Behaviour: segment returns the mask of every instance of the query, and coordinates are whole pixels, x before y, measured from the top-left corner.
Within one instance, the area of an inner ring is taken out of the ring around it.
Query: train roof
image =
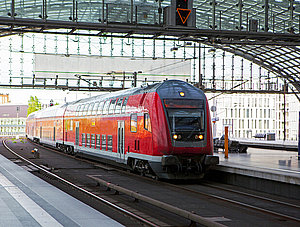
[[[64,104],[62,105],[58,105],[50,107],[37,111],[33,112],[34,113],[29,114],[27,118],[29,119],[33,118],[48,117],[63,116],[65,110],[68,104]]]
[[[199,98],[199,95],[204,97],[204,95],[203,91],[186,82],[178,80],[168,80],[158,83],[156,83],[146,86],[128,89],[119,91],[96,96],[88,98],[82,99],[69,103],[70,105],[74,105],[82,103],[90,102],[108,99],[128,96],[146,93],[154,92],[158,92],[161,97],[168,98],[174,98],[173,96],[174,92],[177,93],[181,91],[185,92],[189,97],[194,98]]]
[[[78,100],[68,103],[61,105],[51,107],[32,113],[28,116],[28,119],[32,118],[49,117],[59,116],[63,116],[64,112],[68,106],[73,106],[79,104],[98,101],[115,98],[147,93],[153,92],[157,92],[162,99],[170,98],[174,98],[178,94],[178,98],[193,99],[197,99],[205,97],[204,92],[201,90],[186,82],[178,80],[167,80],[160,83],[157,83],[142,87],[128,89],[96,96],[88,98]],[[180,97],[178,92],[184,92],[186,97]]]

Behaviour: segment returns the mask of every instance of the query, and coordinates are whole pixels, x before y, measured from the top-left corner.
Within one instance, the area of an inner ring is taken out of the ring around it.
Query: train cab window
[[[93,108],[91,115],[96,115],[97,113],[98,108],[99,104],[99,102],[96,102]]]
[[[87,111],[88,111],[89,104],[86,104],[84,107],[82,113],[83,111],[82,115],[84,116],[87,115]]]
[[[90,134],[86,134],[86,145],[89,146],[90,146]]]
[[[112,135],[108,135],[107,138],[107,149],[108,151],[112,151],[113,142],[113,138]]]
[[[137,132],[137,114],[131,114],[130,117],[130,128],[131,132]]]
[[[91,144],[92,148],[95,148],[95,134],[91,134]]]
[[[110,100],[107,100],[104,105],[103,110],[103,114],[108,114],[108,110],[110,102]]]
[[[88,108],[87,116],[88,115],[92,115],[92,111],[94,106],[94,103],[91,103]]]
[[[125,113],[126,109],[126,106],[128,101],[128,97],[126,97],[123,102],[123,104],[121,108],[121,113]]]
[[[96,136],[96,149],[100,149],[100,136],[98,133]]]
[[[145,113],[144,116],[144,129],[150,132],[151,132],[151,128],[150,115],[147,113]]]
[[[100,102],[100,103],[98,107],[97,112],[98,116],[100,114],[102,114],[104,103],[104,101]]]
[[[102,150],[106,150],[106,135],[102,135]]]
[[[115,109],[115,113],[117,114],[121,112],[121,108],[123,100],[123,98],[119,98],[117,101]]]
[[[86,133],[82,133],[82,146],[85,146],[86,141],[85,134]]]
[[[114,114],[114,112],[116,104],[116,100],[111,100],[111,102],[109,108],[108,114]]]

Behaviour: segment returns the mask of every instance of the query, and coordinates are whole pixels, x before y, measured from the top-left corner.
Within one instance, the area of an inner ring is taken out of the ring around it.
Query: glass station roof
[[[151,34],[153,38],[169,36],[180,40],[184,38],[211,45],[243,57],[260,65],[286,79],[300,92],[300,44],[300,0],[193,0],[193,6],[196,10],[196,28],[190,29],[190,34],[185,27],[175,28],[176,32],[171,33],[174,29],[163,25],[163,17],[164,7],[171,6],[171,0],[96,0],[0,0],[0,36],[3,36],[25,32],[43,32],[50,29],[70,28],[69,34],[72,34],[86,26],[86,30],[98,30],[98,35],[110,32],[124,34],[124,37],[129,37],[133,34]],[[123,26],[121,31],[115,29]],[[275,42],[278,38],[281,42]],[[82,26],[77,29],[76,25]],[[140,29],[135,30],[138,26]],[[82,25],[80,23],[87,23]]]

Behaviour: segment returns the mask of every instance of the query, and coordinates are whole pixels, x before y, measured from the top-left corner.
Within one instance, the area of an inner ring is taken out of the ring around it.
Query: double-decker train
[[[28,116],[26,123],[26,133],[28,138],[36,142],[57,148],[71,154],[90,157],[120,164],[140,173],[154,175],[159,178],[172,179],[201,179],[210,166],[218,164],[219,160],[217,156],[213,156],[213,140],[211,132],[211,122],[207,98],[201,90],[185,82],[177,80],[168,80],[163,82],[143,87],[119,91],[76,101],[59,106],[55,106],[32,113]]]

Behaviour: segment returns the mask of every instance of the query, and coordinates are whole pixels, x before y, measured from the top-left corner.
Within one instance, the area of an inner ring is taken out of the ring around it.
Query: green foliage
[[[37,111],[41,109],[41,104],[37,97],[30,96],[30,98],[28,102],[28,105],[27,116],[31,113]]]

